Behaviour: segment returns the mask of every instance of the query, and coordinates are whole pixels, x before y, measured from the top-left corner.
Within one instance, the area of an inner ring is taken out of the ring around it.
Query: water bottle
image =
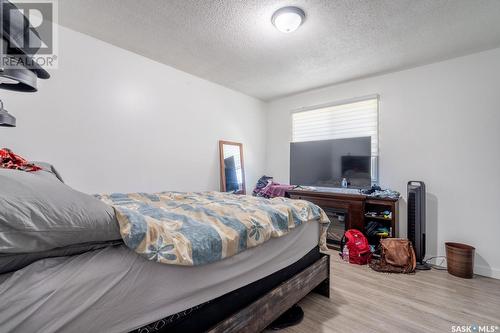
[[[349,251],[347,247],[348,246],[344,246],[342,254],[342,259],[347,262],[349,262]]]
[[[343,188],[347,188],[348,187],[348,183],[346,178],[343,178],[341,183],[341,187]]]

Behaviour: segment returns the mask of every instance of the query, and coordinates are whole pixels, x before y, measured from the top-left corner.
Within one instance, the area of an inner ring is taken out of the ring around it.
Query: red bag
[[[371,254],[370,247],[368,241],[364,235],[359,230],[353,229],[348,229],[345,233],[342,239],[341,244],[345,244],[349,252],[349,263],[361,265],[364,265],[368,263],[368,260]],[[343,251],[343,246],[341,246],[341,250]]]

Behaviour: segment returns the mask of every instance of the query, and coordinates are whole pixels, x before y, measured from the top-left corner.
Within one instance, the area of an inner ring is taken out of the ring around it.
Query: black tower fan
[[[425,229],[426,219],[426,205],[425,207],[426,195],[425,186],[424,182],[418,181],[409,181],[407,185],[408,219],[407,217],[408,227],[408,238],[414,246],[417,264],[416,269],[421,270],[426,270],[430,269],[430,266],[424,262],[426,246],[426,233]]]

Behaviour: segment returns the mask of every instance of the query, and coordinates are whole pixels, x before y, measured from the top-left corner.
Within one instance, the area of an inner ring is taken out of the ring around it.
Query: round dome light
[[[297,7],[289,6],[291,7],[284,7],[276,11],[273,15],[271,20],[274,26],[280,31],[284,33],[290,33],[298,29],[303,22],[305,18],[305,14],[303,10]]]

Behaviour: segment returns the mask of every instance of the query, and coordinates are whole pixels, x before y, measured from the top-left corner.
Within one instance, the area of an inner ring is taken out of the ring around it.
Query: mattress
[[[13,273],[0,275],[0,332],[126,332],[218,297],[262,278],[288,266],[300,259],[318,244],[320,225],[316,221],[302,225],[285,236],[271,240],[261,245],[219,262],[195,267],[188,267],[160,264],[146,260],[122,245],[89,252],[77,256],[43,259]]]

